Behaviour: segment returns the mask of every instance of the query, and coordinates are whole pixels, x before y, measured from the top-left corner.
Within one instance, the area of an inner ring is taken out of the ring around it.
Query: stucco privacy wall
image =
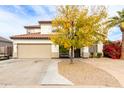
[[[17,58],[17,44],[23,44],[21,43],[26,44],[51,44],[51,48],[52,52],[51,50],[52,56],[52,58],[58,58],[59,56],[59,46],[58,45],[54,45],[50,40],[42,40],[40,39],[36,40],[32,39],[28,40],[24,39],[25,40],[21,39],[15,39],[17,40],[13,40],[13,58]]]

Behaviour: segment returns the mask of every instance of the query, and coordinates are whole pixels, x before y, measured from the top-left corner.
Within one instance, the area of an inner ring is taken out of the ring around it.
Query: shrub
[[[102,53],[97,53],[97,58],[101,58],[102,57]]]
[[[97,53],[93,52],[95,53],[90,53],[90,57],[93,58],[98,58],[102,57],[102,53]]]
[[[105,57],[109,57],[115,59],[119,59],[121,55],[121,42],[119,41],[115,41],[117,42],[106,42],[108,43],[104,44],[103,51]]]
[[[97,57],[96,56],[96,53],[90,53],[90,57],[93,58]]]

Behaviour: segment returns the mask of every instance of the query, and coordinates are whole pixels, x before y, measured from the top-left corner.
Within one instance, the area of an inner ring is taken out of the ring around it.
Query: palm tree
[[[122,33],[122,44],[121,55],[121,59],[124,59],[124,8],[122,11],[118,11],[117,13],[118,15],[114,17],[112,17],[108,20],[106,24],[107,24],[109,28],[116,26],[119,26]]]

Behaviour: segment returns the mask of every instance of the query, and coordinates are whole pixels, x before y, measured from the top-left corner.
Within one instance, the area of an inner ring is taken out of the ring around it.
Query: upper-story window
[[[34,33],[41,33],[41,30],[39,29],[27,29],[27,34]]]
[[[41,33],[40,26],[38,25],[35,25],[31,26],[25,26],[24,28],[28,29],[27,30],[27,34],[36,33]]]

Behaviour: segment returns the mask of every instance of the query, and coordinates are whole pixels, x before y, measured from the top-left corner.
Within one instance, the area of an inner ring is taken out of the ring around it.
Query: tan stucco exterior
[[[55,28],[52,27],[51,22],[52,21],[40,21],[38,26],[33,26],[25,27],[27,31],[28,37],[29,35],[30,36],[30,40],[29,37],[27,38],[14,38],[13,41],[13,58],[59,58],[59,45],[55,45],[51,40],[47,38],[48,39],[40,38],[31,38],[30,34],[35,33],[43,34],[45,35],[52,34],[54,32]],[[80,49],[80,53],[81,57],[89,57],[90,55],[89,51],[89,47],[85,47]],[[97,47],[97,51],[101,53],[102,52],[103,44],[101,43],[99,43]]]
[[[59,58],[59,52],[52,52],[52,58]]]
[[[13,58],[59,58],[59,47],[58,45],[54,45],[50,40],[44,40],[40,39],[36,40],[38,39],[34,40],[36,39],[31,40],[25,39],[24,40],[20,39],[15,39],[17,40],[13,40]],[[29,53],[27,53],[30,48],[30,57],[28,57]],[[30,46],[28,45],[32,45],[32,47]],[[36,56],[34,54],[35,52]],[[42,54],[45,53],[44,55]],[[26,54],[25,52],[26,50]]]

